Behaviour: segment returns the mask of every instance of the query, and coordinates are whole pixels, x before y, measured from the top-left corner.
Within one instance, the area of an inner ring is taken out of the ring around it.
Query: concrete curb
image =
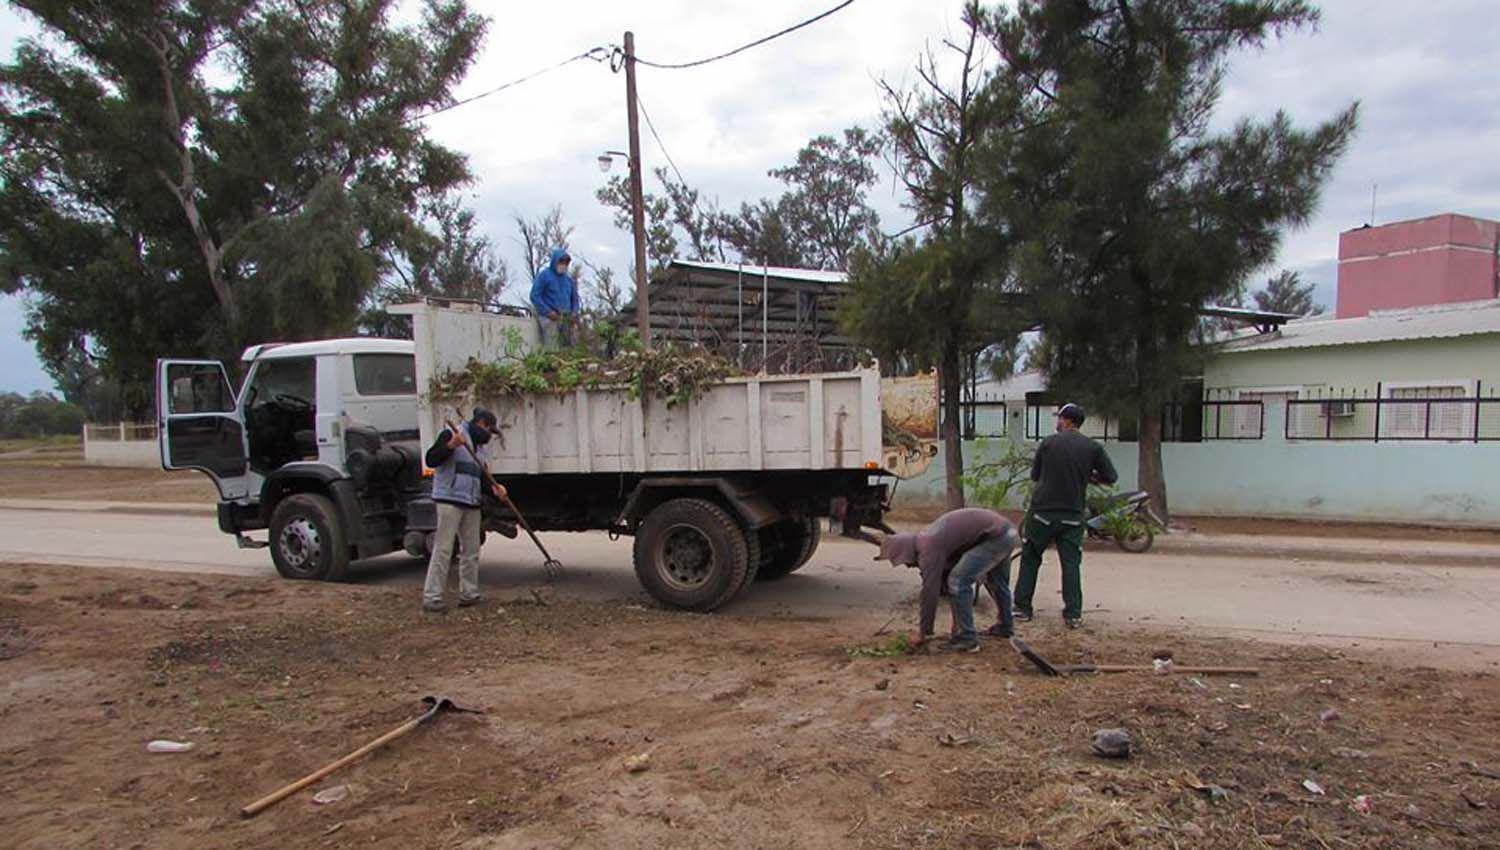
[[[1321,546],[1311,540],[1305,544],[1252,544],[1219,540],[1209,537],[1199,538],[1167,537],[1158,537],[1153,552],[1185,556],[1250,558],[1279,558],[1306,561],[1472,567],[1500,567],[1500,549],[1476,546],[1470,551],[1456,551],[1452,548],[1436,551],[1423,551],[1417,548],[1396,549],[1388,547]]]

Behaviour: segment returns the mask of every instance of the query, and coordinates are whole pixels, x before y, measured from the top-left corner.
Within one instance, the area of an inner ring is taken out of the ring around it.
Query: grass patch
[[[901,656],[910,653],[913,648],[907,635],[903,634],[897,636],[886,642],[867,646],[855,646],[846,648],[846,651],[851,658],[884,658]]]
[[[47,451],[60,451],[75,450],[82,451],[82,440],[80,435],[54,435],[45,437],[0,439],[0,453],[38,450]]]

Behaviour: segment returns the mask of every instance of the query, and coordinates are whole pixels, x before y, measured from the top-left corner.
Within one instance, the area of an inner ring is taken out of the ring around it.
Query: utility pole
[[[630,196],[634,242],[634,251],[637,323],[642,346],[649,351],[651,341],[647,284],[644,208],[636,82],[636,58],[633,32],[627,31],[624,35],[624,66],[626,78]]]

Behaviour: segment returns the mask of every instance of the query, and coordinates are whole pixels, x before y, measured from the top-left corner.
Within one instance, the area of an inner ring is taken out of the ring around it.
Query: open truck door
[[[237,408],[235,393],[223,365],[216,361],[190,360],[159,360],[157,366],[158,438],[162,467],[168,470],[199,470],[209,475],[215,482],[223,501],[245,498],[249,490],[249,470],[243,417]]]

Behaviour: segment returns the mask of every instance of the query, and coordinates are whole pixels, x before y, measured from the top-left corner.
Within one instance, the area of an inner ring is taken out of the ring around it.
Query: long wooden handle
[[[1234,667],[1208,667],[1179,665],[1173,664],[1172,672],[1205,675],[1220,675],[1259,676],[1262,671],[1258,668]],[[1083,671],[1091,670],[1103,673],[1141,672],[1154,672],[1154,667],[1150,666],[1128,665],[1083,665]]]
[[[551,557],[532,528],[519,510],[510,499],[508,495],[501,500],[512,512],[516,517],[519,523],[529,536],[544,556],[544,557],[550,561]]]
[[[296,781],[240,809],[241,816],[246,818],[251,817],[291,795],[315,783],[374,750],[411,732],[431,716],[430,712],[422,715],[385,734],[343,757]]]

